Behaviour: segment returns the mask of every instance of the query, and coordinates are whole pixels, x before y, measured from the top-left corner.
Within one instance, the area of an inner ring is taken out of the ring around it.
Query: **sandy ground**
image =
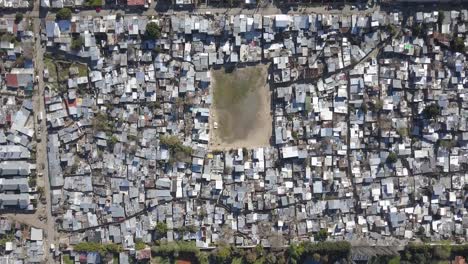
[[[217,102],[215,97],[211,108],[210,127],[210,143],[209,145],[211,150],[225,150],[241,148],[252,148],[265,146],[269,146],[272,133],[272,118],[270,112],[271,94],[267,80],[267,73],[268,65],[261,65],[254,67],[237,68],[233,73],[225,73],[227,74],[233,74],[233,83],[229,85],[229,89],[236,89],[236,86],[245,84],[238,80],[245,80],[245,78],[253,78],[252,68],[260,69],[253,74],[256,76],[251,82],[251,87],[245,95],[234,103],[228,105]],[[212,77],[211,92],[214,93],[217,88],[217,81],[219,82],[224,70],[212,71]],[[218,129],[214,129],[214,122],[217,122]]]

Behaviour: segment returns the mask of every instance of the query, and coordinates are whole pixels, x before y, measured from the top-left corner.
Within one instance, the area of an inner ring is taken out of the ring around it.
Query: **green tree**
[[[258,256],[257,255],[255,251],[251,250],[249,250],[245,256],[245,259],[246,263],[252,264],[256,261]]]
[[[299,262],[302,257],[302,256],[304,253],[304,247],[303,243],[299,244],[291,244],[288,249],[288,254],[291,260],[291,263],[295,264]]]
[[[265,257],[265,263],[268,264],[275,264],[280,262],[278,260],[274,253],[268,252]]]
[[[390,153],[387,158],[386,161],[388,163],[393,163],[397,162],[398,158],[397,154],[393,152],[390,152]]]
[[[119,21],[123,18],[123,16],[119,11],[116,15],[116,20]]]
[[[449,244],[445,244],[447,245],[442,245],[434,246],[433,251],[433,255],[436,259],[443,260],[447,260],[450,258],[451,254],[451,248]]]
[[[109,141],[110,147],[116,146],[114,145],[118,142],[118,138],[114,135],[113,135],[109,138]]]
[[[441,110],[439,106],[437,104],[433,103],[425,107],[424,111],[423,109],[423,114],[426,118],[431,119],[433,119],[439,116],[441,112]]]
[[[162,222],[158,222],[155,229],[156,233],[161,236],[166,235],[167,231],[168,231],[168,227],[167,227],[166,223]]]
[[[440,27],[442,25],[444,18],[445,20],[445,15],[443,11],[439,11],[438,13],[438,17],[437,21]]]
[[[157,23],[153,22],[149,22],[146,26],[146,30],[145,34],[148,39],[156,39],[160,37],[161,32],[160,28]]]
[[[135,243],[135,250],[142,250],[146,248],[146,244],[141,240],[137,240]]]
[[[232,249],[230,245],[224,244],[220,244],[217,249],[212,252],[212,257],[216,264],[217,263],[221,264],[223,263],[227,263],[231,260],[232,254]]]
[[[373,103],[373,110],[375,111],[379,111],[383,109],[383,101],[381,100],[377,100],[377,101]]]
[[[389,264],[400,264],[400,258],[401,260],[400,256],[396,256],[392,258],[391,258],[388,263]]]
[[[463,38],[459,37],[456,37],[452,40],[451,45],[453,50],[461,53],[465,52],[465,43]]]
[[[325,229],[320,229],[320,231],[316,234],[314,236],[315,241],[319,241],[322,242],[326,240],[328,236],[328,231]]]
[[[80,37],[74,38],[72,40],[71,45],[71,49],[74,50],[80,50],[84,43],[84,41],[83,37],[79,36]]]
[[[62,8],[57,12],[56,17],[57,20],[70,20],[72,15],[72,11],[68,8]]]
[[[30,187],[35,187],[37,183],[36,178],[31,176],[32,177],[29,177],[28,183]]]
[[[15,24],[19,24],[23,19],[23,14],[21,13],[17,13],[15,16]]]
[[[320,254],[316,253],[315,252],[312,256],[312,257],[315,262],[319,262],[321,259],[321,258]]]
[[[417,24],[413,26],[412,30],[412,34],[413,36],[422,37],[424,34],[425,29],[423,25],[424,24]]]

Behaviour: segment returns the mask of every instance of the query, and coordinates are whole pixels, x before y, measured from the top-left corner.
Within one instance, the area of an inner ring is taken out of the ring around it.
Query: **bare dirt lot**
[[[237,68],[232,72],[226,72],[224,69],[220,70],[212,71],[213,80],[212,85],[213,102],[211,111],[210,126],[210,148],[213,150],[223,150],[241,148],[251,148],[269,145],[272,131],[272,121],[270,110],[271,93],[267,81],[267,73],[268,65],[260,65],[253,67]]]

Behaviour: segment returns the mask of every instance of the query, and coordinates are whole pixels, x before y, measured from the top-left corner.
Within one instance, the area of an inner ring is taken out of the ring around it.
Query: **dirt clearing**
[[[225,69],[212,71],[213,80],[212,85],[213,102],[212,106],[210,122],[211,133],[210,146],[211,150],[221,150],[241,148],[251,148],[270,145],[270,141],[272,130],[272,120],[270,112],[270,107],[271,95],[267,81],[267,73],[268,65],[261,65],[253,67],[237,68],[232,72],[225,72]]]

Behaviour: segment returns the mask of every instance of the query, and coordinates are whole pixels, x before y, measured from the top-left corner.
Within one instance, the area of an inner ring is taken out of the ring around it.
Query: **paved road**
[[[357,14],[365,14],[380,10],[380,7],[377,5],[372,8],[364,10],[359,10],[357,9],[351,10],[351,5],[346,5],[343,9],[339,10],[337,9],[327,10],[326,6],[287,8],[278,8],[272,4],[257,8],[225,8],[205,7],[201,6],[193,10],[177,10],[169,8],[163,12],[157,10],[154,0],[152,4],[148,9],[137,9],[125,10],[109,8],[103,8],[100,12],[96,12],[96,10],[73,10],[75,16],[84,16],[99,17],[119,13],[125,16],[155,16],[162,15],[185,14],[225,14],[229,15],[242,14],[250,15],[255,14],[267,15],[284,14],[309,14],[313,13],[330,14],[340,14],[344,15]],[[38,6],[36,10],[36,5],[39,5],[39,1],[35,1],[35,8],[31,11],[24,13],[24,17],[37,18],[39,17]],[[55,19],[55,10],[48,10],[42,9],[45,18],[50,19]],[[4,17],[14,17],[16,13],[12,12],[13,13],[1,15]]]

